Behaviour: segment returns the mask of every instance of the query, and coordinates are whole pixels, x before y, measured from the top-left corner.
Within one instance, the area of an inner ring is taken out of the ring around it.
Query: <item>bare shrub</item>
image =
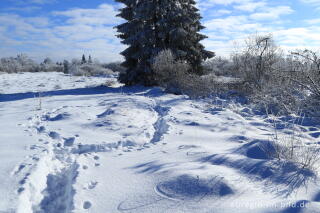
[[[51,59],[47,57],[47,58],[43,59],[45,60],[40,64],[40,71],[43,72],[63,72],[64,68],[62,64],[58,63],[54,63]]]
[[[273,76],[274,66],[277,62],[279,58],[280,53],[279,49],[276,45],[271,34],[266,35],[254,35],[249,37],[245,42],[246,44],[243,50],[239,53],[235,53],[233,56],[234,69],[242,76],[244,80],[250,84],[252,90],[262,90],[263,86],[266,85],[266,82],[270,82]]]
[[[118,72],[120,73],[125,72],[125,66],[124,68],[121,64],[121,62],[109,62],[111,63],[107,63],[100,65],[104,68],[112,70],[114,72]]]
[[[320,97],[320,58],[319,54],[313,51],[309,50],[305,50],[303,51],[299,51],[291,53],[294,57],[294,65],[296,65],[292,67],[292,70],[296,74],[293,76],[293,80],[304,88],[309,90],[311,92],[318,97]]]
[[[154,59],[152,67],[155,73],[155,78],[159,85],[163,87],[169,92],[178,94],[182,94],[188,86],[190,80],[193,81],[192,76],[188,72],[191,68],[188,64],[181,61],[176,61],[176,60],[173,54],[170,50],[164,50],[159,53]]]
[[[115,86],[117,82],[115,81],[117,80],[108,80],[105,82],[105,86],[110,87],[111,87]]]
[[[82,63],[79,60],[75,59],[73,59],[71,63],[70,67],[68,67],[68,71],[71,75],[80,76],[98,76],[111,75],[115,73],[111,70],[103,67],[98,63],[96,62],[80,64]]]
[[[212,75],[213,74],[217,76],[236,76],[234,65],[233,61],[231,61],[225,58],[221,57],[215,57],[215,58],[205,61],[203,64],[204,73]]]
[[[300,122],[297,119],[301,119],[301,115],[297,116],[297,118],[288,123],[278,121],[276,116],[269,116],[273,127],[273,133],[270,139],[270,144],[260,144],[261,147],[270,158],[281,160],[289,161],[294,163],[298,165],[302,169],[309,169],[314,171],[319,165],[320,159],[320,149],[315,145],[309,144],[309,145],[304,142],[301,137],[301,133],[299,129],[295,124]],[[289,133],[283,133],[278,130],[280,124],[284,128],[290,130]]]
[[[290,56],[285,57],[279,47],[275,43],[271,34],[264,35],[254,35],[249,37],[245,42],[245,46],[242,50],[235,53],[232,57],[234,68],[238,74],[235,74],[244,80],[243,86],[238,88],[238,91],[243,94],[248,95],[250,102],[254,104],[261,109],[268,108],[270,113],[278,113],[280,112],[286,114],[294,112],[301,107],[304,100],[300,87],[292,79],[292,69],[295,65],[294,59]]]
[[[101,67],[100,65],[94,64],[85,64],[81,66],[80,67],[80,68],[86,75],[91,76],[100,76],[104,75],[113,74],[113,71],[109,69]]]
[[[72,64],[69,70],[69,72],[71,75],[78,76],[85,76],[86,73],[82,70],[81,70],[79,65],[75,64]]]
[[[218,93],[225,92],[231,89],[238,89],[242,82],[240,79],[229,77],[218,77],[213,73],[201,76],[193,74],[190,71],[191,67],[186,63],[182,61],[177,61],[174,56],[170,50],[166,50],[159,53],[157,57],[155,57],[154,62],[152,67],[155,73],[156,79],[159,85],[165,88],[167,92],[178,94],[183,94],[187,95],[192,98],[196,98],[203,97]]]
[[[39,65],[27,56],[28,55],[22,54],[20,54],[15,57],[1,58],[0,63],[0,72],[12,73],[25,72],[39,72]]]

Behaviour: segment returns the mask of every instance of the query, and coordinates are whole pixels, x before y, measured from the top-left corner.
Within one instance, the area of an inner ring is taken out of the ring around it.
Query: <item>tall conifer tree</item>
[[[151,85],[155,84],[154,76],[151,67],[154,58],[161,50],[170,49],[174,53],[177,59],[187,62],[191,65],[195,73],[201,74],[201,62],[206,59],[214,56],[214,53],[204,50],[204,46],[199,43],[206,37],[198,32],[204,28],[200,22],[201,17],[198,10],[195,6],[196,2],[192,0],[116,0],[123,3],[127,6],[120,10],[119,16],[127,21],[123,24],[117,26],[118,31],[123,43],[129,46],[122,54],[125,58],[124,66],[127,68],[127,72],[120,76],[120,81],[128,85],[136,84]]]

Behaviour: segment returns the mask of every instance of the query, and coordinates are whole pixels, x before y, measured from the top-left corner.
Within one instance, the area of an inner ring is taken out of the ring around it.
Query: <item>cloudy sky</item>
[[[115,36],[114,26],[123,21],[115,16],[121,6],[112,0],[0,0],[0,57],[13,56],[19,53],[24,53],[39,61],[46,57],[50,57],[55,60],[68,59],[79,57],[84,53],[89,54],[101,61],[114,61],[121,60],[119,52],[125,48]],[[317,49],[320,45],[320,0],[196,0],[203,16],[203,23],[207,28],[202,32],[210,37],[202,42],[209,50],[215,51],[217,55],[228,56],[234,49],[235,44],[241,44],[241,40],[249,34],[269,32],[273,34],[277,42],[285,49],[308,48]]]

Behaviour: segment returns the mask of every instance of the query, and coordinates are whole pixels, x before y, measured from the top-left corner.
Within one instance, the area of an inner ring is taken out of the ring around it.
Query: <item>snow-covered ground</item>
[[[37,213],[83,212],[102,213],[128,212],[137,213],[162,213],[249,212],[320,212],[320,191],[318,178],[311,172],[298,172],[293,164],[269,160],[261,148],[261,144],[266,143],[272,133],[272,126],[264,116],[256,115],[246,106],[224,107],[203,101],[191,100],[184,96],[165,94],[160,89],[139,87],[125,88],[116,84],[112,87],[100,86],[113,78],[75,77],[57,73],[25,73],[23,74],[0,74],[0,212]],[[301,135],[304,141],[310,144],[318,143],[319,129],[314,127],[301,126]]]

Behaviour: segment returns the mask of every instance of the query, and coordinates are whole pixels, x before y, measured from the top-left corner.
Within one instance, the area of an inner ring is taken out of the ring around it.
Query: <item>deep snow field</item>
[[[315,173],[303,171],[299,173],[293,164],[268,159],[261,145],[270,139],[273,129],[266,116],[255,113],[245,106],[233,104],[226,106],[222,101],[189,100],[186,96],[178,96],[164,93],[158,88],[131,87],[127,89],[116,83],[111,87],[101,86],[107,81],[115,81],[115,77],[77,77],[56,73],[25,73],[23,74],[0,74],[0,213],[58,213],[62,212],[87,213],[127,213],[225,213],[277,212],[281,213],[320,212],[320,183]],[[314,126],[299,126],[301,138],[306,144],[318,144],[319,129]],[[286,129],[278,130],[285,135]]]

